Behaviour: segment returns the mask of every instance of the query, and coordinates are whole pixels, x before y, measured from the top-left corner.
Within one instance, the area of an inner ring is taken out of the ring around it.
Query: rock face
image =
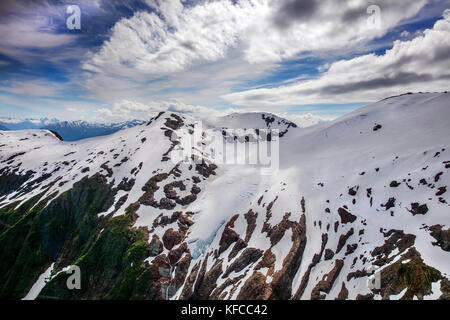
[[[445,230],[441,225],[435,225],[429,228],[431,232],[431,236],[436,239],[436,240],[435,244],[439,246],[445,251],[450,251],[450,229]]]
[[[423,215],[427,213],[428,212],[428,208],[426,204],[420,204],[416,202],[415,203],[411,203],[411,208],[410,212],[414,215]]]
[[[259,258],[263,255],[263,251],[253,248],[246,248],[238,258],[229,266],[225,272],[222,277],[224,278],[228,277],[231,272],[235,272],[238,273],[246,267],[252,263],[253,263],[259,260]]]
[[[338,211],[338,213],[341,218],[341,223],[345,224],[349,223],[353,223],[356,219],[356,216],[352,214],[343,208],[339,208]]]
[[[335,261],[335,265],[331,271],[327,274],[323,276],[322,280],[318,282],[316,286],[313,289],[311,295],[311,300],[324,299],[325,295],[321,292],[329,293],[344,264],[343,260],[338,259],[336,260]]]
[[[174,229],[170,228],[165,232],[163,237],[162,239],[165,247],[169,250],[170,250],[176,245],[180,244],[182,241],[184,237],[183,233],[179,231],[175,231]]]
[[[246,281],[242,289],[237,297],[238,300],[267,300],[271,295],[271,287],[266,282],[266,278],[261,272],[256,272]]]

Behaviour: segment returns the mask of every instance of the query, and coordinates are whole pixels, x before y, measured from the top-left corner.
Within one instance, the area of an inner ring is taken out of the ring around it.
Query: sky
[[[115,122],[133,119],[148,119],[156,112],[167,110],[210,116],[233,112],[262,111],[278,114],[305,126],[332,119],[365,105],[387,97],[408,92],[447,91],[450,86],[450,0],[216,0],[46,0],[1,0],[0,5],[0,117],[25,118],[56,118],[64,120],[85,120],[97,122]]]

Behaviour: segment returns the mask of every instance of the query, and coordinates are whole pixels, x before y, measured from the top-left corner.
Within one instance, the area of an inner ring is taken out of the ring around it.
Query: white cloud
[[[52,96],[56,95],[59,87],[61,87],[52,82],[41,80],[31,80],[29,81],[4,81],[0,83],[0,89],[7,92],[21,95],[26,96]]]
[[[100,50],[91,56],[89,60],[84,64],[84,68],[91,71],[127,75],[138,73],[145,74],[151,78],[183,70],[195,63],[217,60],[224,57],[229,49],[235,47],[238,43],[240,34],[253,19],[257,12],[257,6],[251,0],[243,0],[234,5],[228,0],[221,1],[207,2],[191,7],[184,7],[179,0],[150,2],[154,8],[158,9],[162,17],[156,14],[142,11],[135,13],[133,17],[126,19],[122,19],[113,26],[111,38],[104,43]]]
[[[231,49],[241,45],[243,55],[248,62],[257,64],[275,62],[294,57],[302,52],[340,50],[359,50],[364,44],[373,39],[382,36],[401,21],[414,15],[426,4],[428,0],[405,0],[400,3],[386,0],[379,0],[377,4],[381,9],[379,28],[373,28],[366,22],[370,16],[367,12],[370,1],[294,0],[275,1],[261,0],[239,0],[203,1],[194,5],[184,6],[180,0],[146,0],[157,13],[137,12],[132,17],[122,19],[113,27],[110,39],[84,63],[84,68],[90,71],[130,76],[137,74],[145,74],[147,79],[181,71],[194,65],[223,59]]]
[[[299,113],[301,114],[293,113],[277,113],[279,112],[275,113],[279,116],[297,124],[300,127],[305,128],[303,127],[308,127],[324,122],[331,121],[337,118],[337,116],[326,115],[322,115],[310,113]]]
[[[268,112],[263,110],[253,109],[239,110],[230,108],[223,110],[219,110],[203,106],[186,104],[178,100],[162,101],[145,103],[127,100],[123,100],[114,104],[111,108],[106,107],[98,108],[95,112],[96,115],[94,120],[102,122],[118,122],[137,119],[143,120],[147,120],[154,116],[158,113],[162,111],[183,113],[194,116],[198,120],[206,120],[230,114],[242,112]],[[273,113],[295,123],[300,127],[308,127],[322,122],[334,120],[336,116],[307,113],[278,112]]]
[[[137,119],[145,120],[149,119],[162,111],[178,112],[182,113],[191,114],[201,119],[202,118],[214,116],[218,116],[234,112],[236,110],[227,110],[221,111],[203,106],[189,105],[175,99],[167,101],[153,101],[146,103],[137,102],[137,101],[124,100],[114,103],[111,108],[106,107],[98,108],[95,112],[96,114],[95,119],[99,121],[116,122]]]
[[[348,60],[341,60],[331,64],[328,70],[316,79],[300,82],[290,85],[274,88],[252,90],[224,95],[225,99],[233,104],[247,106],[274,105],[282,106],[321,103],[336,103],[365,102],[377,100],[393,95],[410,91],[443,91],[449,89],[450,71],[450,23],[449,10],[445,14],[446,19],[438,20],[432,29],[425,30],[423,36],[419,36],[409,41],[395,41],[393,47],[382,55],[368,54]]]
[[[25,20],[21,19],[17,19],[0,24],[0,32],[3,36],[0,46],[0,51],[16,48],[36,48],[40,49],[45,48],[53,48],[68,44],[73,41],[75,37],[73,35],[63,34],[57,34],[47,31],[49,22],[47,19],[39,18],[34,19],[29,19]]]

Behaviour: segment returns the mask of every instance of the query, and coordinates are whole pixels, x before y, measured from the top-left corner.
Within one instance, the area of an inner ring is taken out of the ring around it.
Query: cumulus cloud
[[[277,115],[290,121],[294,123],[298,126],[303,128],[313,126],[320,123],[331,121],[337,118],[337,116],[325,115],[316,114],[312,113],[282,113],[276,112]]]
[[[110,37],[97,52],[92,52],[89,58],[84,65],[84,69],[97,72],[129,75],[139,73],[151,78],[180,71],[195,65],[223,59],[231,48],[240,47],[243,55],[248,62],[256,64],[276,62],[293,57],[304,52],[357,49],[369,41],[382,36],[401,21],[414,15],[426,4],[428,0],[405,0],[400,3],[395,1],[379,0],[377,4],[381,11],[381,19],[376,27],[367,23],[370,16],[367,12],[370,2],[351,0],[343,1],[321,0],[238,0],[202,1],[189,6],[180,0],[146,0],[155,12],[139,11],[130,18],[122,19],[114,25]]]
[[[104,43],[100,50],[91,56],[84,66],[86,70],[98,72],[115,73],[128,75],[136,73],[143,73],[151,77],[155,77],[183,70],[195,62],[214,61],[224,57],[229,49],[237,45],[239,38],[239,33],[246,27],[256,14],[256,5],[250,0],[238,1],[235,5],[229,0],[208,2],[193,6],[185,6],[178,0],[168,1],[147,1],[158,13],[142,11],[135,13],[133,17],[122,19],[113,26],[111,38]]]
[[[141,119],[149,119],[162,111],[176,112],[190,114],[194,115],[200,119],[215,116],[219,116],[234,112],[236,111],[231,109],[221,111],[203,106],[189,105],[175,99],[165,101],[153,101],[146,103],[137,102],[137,101],[124,100],[114,103],[111,108],[105,107],[99,108],[95,111],[96,115],[96,120],[111,122],[118,122],[126,120]]]
[[[0,82],[0,90],[24,96],[37,96],[42,97],[49,96],[53,96],[57,94],[59,89],[61,89],[60,86],[52,82],[47,81],[43,80],[31,80],[27,81],[6,81]]]
[[[0,34],[4,35],[0,44],[0,53],[4,55],[12,57],[23,62],[33,62],[40,61],[44,58],[42,54],[38,54],[36,50],[49,50],[71,44],[77,36],[65,34],[57,34],[48,30],[49,24],[46,18],[34,18],[32,19],[22,19],[6,20],[0,23]],[[51,55],[49,58],[53,58]]]
[[[95,120],[103,122],[118,122],[137,119],[147,120],[156,115],[162,111],[182,113],[193,116],[198,120],[208,120],[231,114],[239,113],[240,110],[231,108],[220,110],[203,106],[186,104],[180,101],[174,99],[169,101],[155,101],[147,103],[143,103],[135,101],[125,100],[116,103],[110,108],[106,107],[98,108],[95,112]],[[336,116],[307,113],[275,112],[274,114],[291,121],[295,123],[300,127],[309,127],[324,122],[334,120]],[[256,109],[246,109],[245,112],[268,112],[260,110]]]
[[[396,40],[392,48],[381,55],[371,54],[364,55],[348,60],[342,60],[332,63],[326,72],[315,79],[275,88],[251,90],[224,95],[224,99],[238,105],[252,106],[259,105],[293,105],[317,103],[329,103],[373,101],[392,95],[412,91],[443,91],[449,89],[450,71],[450,9],[444,12],[444,19],[438,20],[432,29],[425,30],[423,34],[409,41]]]

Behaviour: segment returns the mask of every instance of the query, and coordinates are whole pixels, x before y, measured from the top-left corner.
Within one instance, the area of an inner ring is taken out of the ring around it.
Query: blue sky
[[[410,91],[447,91],[450,49],[450,10],[450,1],[419,0],[385,1],[246,0],[228,1],[133,0],[59,1],[7,0],[0,3],[0,30],[3,40],[0,46],[0,116],[24,118],[56,117],[62,119],[81,119],[95,121],[114,121],[149,117],[153,113],[166,108],[189,113],[225,113],[233,109],[249,111],[261,110],[274,112],[295,119],[315,122],[334,118],[361,106],[388,96]],[[69,30],[66,25],[68,5],[79,5],[81,30]]]

